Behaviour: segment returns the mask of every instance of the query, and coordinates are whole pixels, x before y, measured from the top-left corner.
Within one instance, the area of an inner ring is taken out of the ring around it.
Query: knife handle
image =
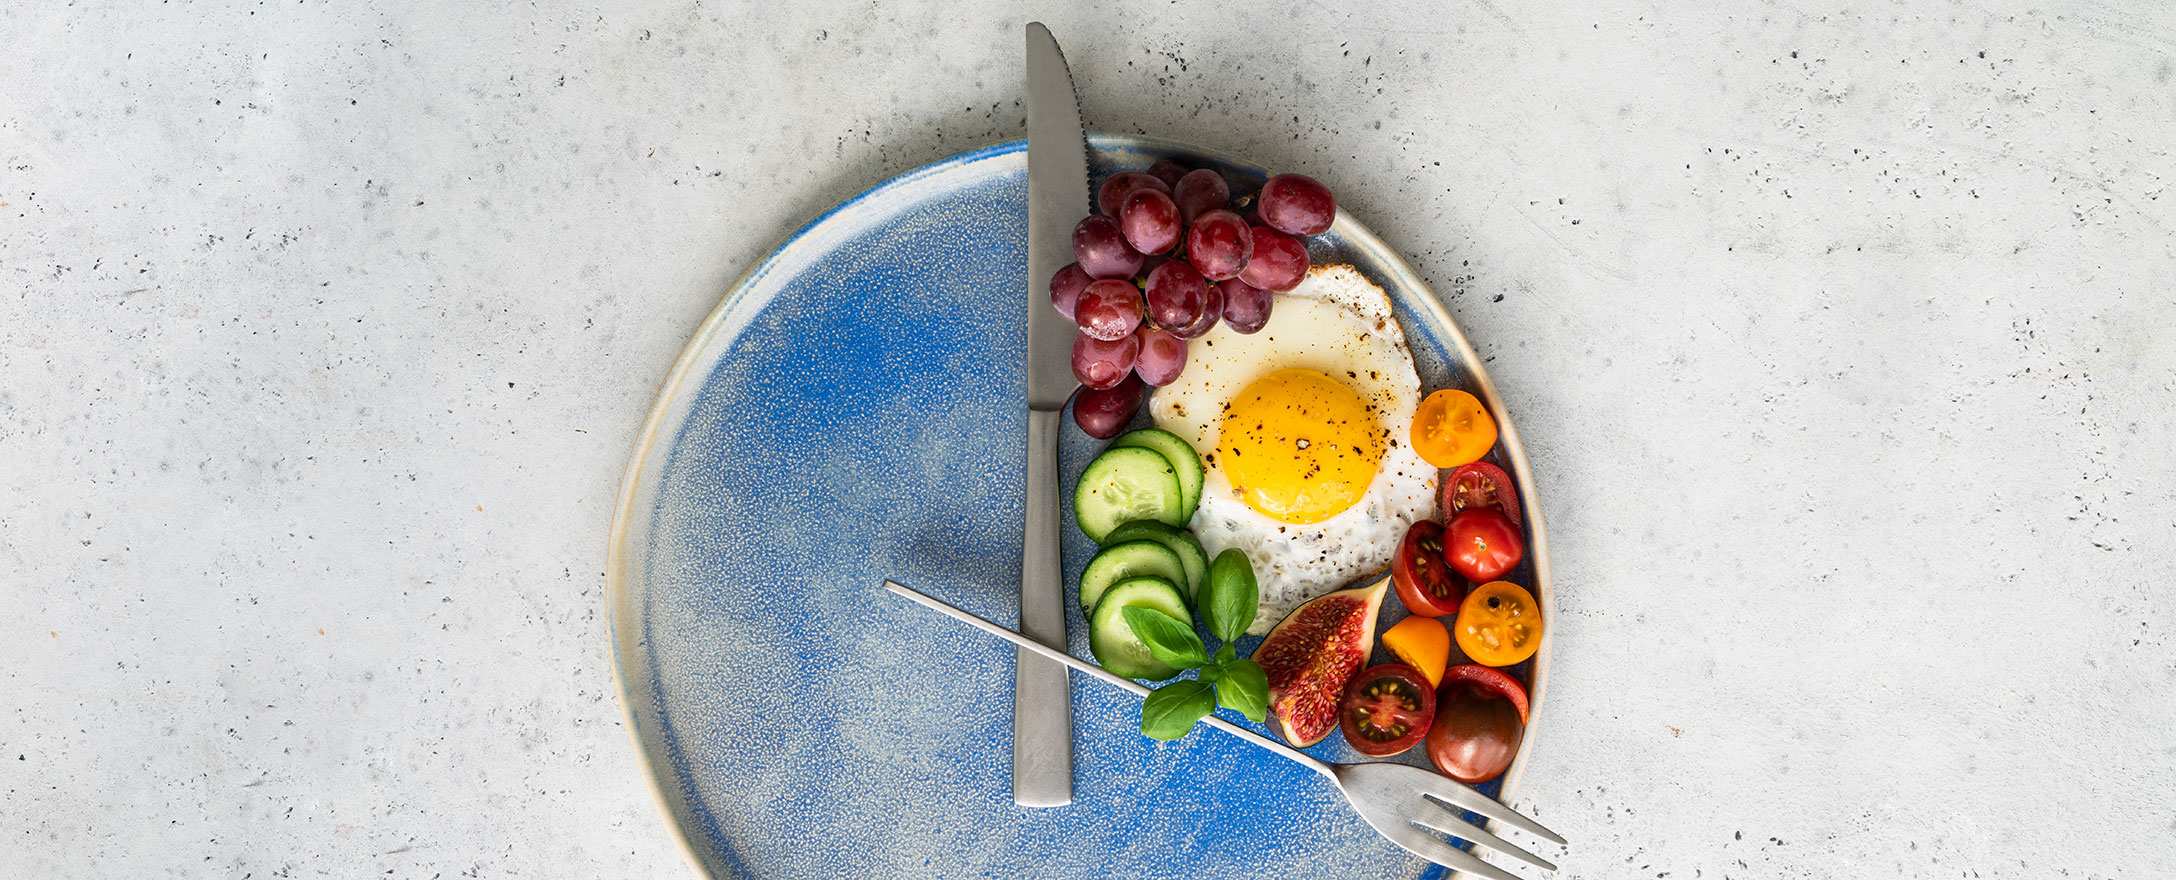
[[[1032,409],[1028,412],[1024,544],[1021,575],[1020,631],[1029,638],[1062,651],[1067,648],[1065,611],[1060,568],[1057,445],[1062,409]],[[1071,803],[1072,745],[1068,671],[1064,665],[1021,649],[1016,652],[1013,759],[1013,781],[1015,804],[1025,807],[1057,807]]]

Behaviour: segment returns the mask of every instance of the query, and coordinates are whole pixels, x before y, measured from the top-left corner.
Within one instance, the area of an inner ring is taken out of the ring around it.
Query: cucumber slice
[[[1110,544],[1141,540],[1157,541],[1178,555],[1185,572],[1184,586],[1190,600],[1200,592],[1209,564],[1209,558],[1197,538],[1187,530],[1151,520],[1138,520],[1123,524],[1109,533],[1106,539]]]
[[[1097,604],[1090,621],[1090,648],[1097,662],[1107,670],[1123,677],[1156,681],[1174,676],[1179,670],[1157,661],[1144,643],[1137,638],[1123,616],[1122,608],[1132,606],[1151,608],[1190,624],[1192,619],[1175,583],[1156,577],[1136,577],[1119,581],[1108,589]]]
[[[1170,432],[1154,428],[1145,428],[1126,433],[1112,441],[1112,448],[1146,448],[1158,452],[1173,466],[1182,494],[1182,510],[1179,525],[1186,525],[1198,507],[1204,484],[1204,465],[1198,453],[1184,440]]]
[[[1175,526],[1183,525],[1183,498],[1173,466],[1161,454],[1143,447],[1109,448],[1091,461],[1080,477],[1074,501],[1076,519],[1083,532],[1101,544],[1112,529],[1130,520],[1151,519]]]
[[[1176,584],[1186,583],[1186,572],[1179,555],[1154,539],[1122,542],[1115,542],[1101,550],[1088,564],[1080,578],[1080,600],[1084,614],[1091,612],[1099,599],[1110,586],[1123,580],[1139,576],[1161,577]]]

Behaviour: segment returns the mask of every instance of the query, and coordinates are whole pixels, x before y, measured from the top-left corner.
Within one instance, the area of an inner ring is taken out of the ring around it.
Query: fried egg
[[[1190,526],[1210,554],[1237,547],[1250,559],[1261,589],[1260,611],[1250,633],[1263,634],[1304,601],[1387,569],[1410,523],[1432,516],[1438,473],[1409,446],[1412,417],[1421,397],[1416,367],[1386,292],[1349,265],[1315,266],[1299,286],[1277,297],[1266,327],[1251,335],[1221,325],[1191,343],[1182,375],[1153,394],[1149,407],[1155,424],[1189,442],[1203,457],[1206,469],[1202,498]]]

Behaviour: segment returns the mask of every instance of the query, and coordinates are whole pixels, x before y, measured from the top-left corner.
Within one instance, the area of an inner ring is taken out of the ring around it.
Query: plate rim
[[[792,254],[788,252],[826,222],[889,191],[963,166],[1027,149],[1024,137],[986,143],[891,175],[822,210],[781,237],[759,259],[727,285],[715,306],[694,329],[658,385],[628,457],[607,535],[604,595],[613,683],[623,730],[633,748],[652,800],[685,861],[700,876],[716,876],[695,847],[681,809],[667,793],[667,777],[677,772],[644,741],[627,664],[642,655],[631,586],[635,556],[629,545],[630,529],[649,518],[639,514],[637,502],[654,494],[654,480],[646,479],[665,464],[658,440],[666,427],[682,424],[697,359],[736,314],[752,287]],[[1497,421],[1500,442],[1517,484],[1528,531],[1535,590],[1546,622],[1557,617],[1545,519],[1523,443],[1478,352],[1437,292],[1398,251],[1340,206],[1330,232],[1378,255],[1398,285],[1413,291],[1469,367],[1478,394]],[[1531,708],[1519,747],[1501,780],[1497,800],[1508,804],[1520,787],[1545,707],[1555,628],[1547,625],[1534,657],[1529,686]],[[1091,152],[1178,152],[1201,156],[1229,166],[1267,174],[1260,166],[1218,150],[1167,138],[1127,133],[1088,131]],[[1500,823],[1488,821],[1490,831],[1500,830]]]

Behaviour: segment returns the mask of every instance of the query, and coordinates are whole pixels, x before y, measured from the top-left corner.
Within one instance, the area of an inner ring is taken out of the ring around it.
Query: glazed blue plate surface
[[[1022,526],[1026,153],[1020,141],[961,154],[891,179],[809,223],[733,288],[680,356],[636,448],[611,538],[608,586],[617,669],[632,732],[665,810],[698,867],[720,877],[1415,877],[1442,873],[1376,836],[1320,776],[1205,727],[1175,744],[1140,737],[1135,697],[1074,676],[1075,803],[1060,809],[1018,809],[1009,795],[1012,648],[879,590],[891,577],[1008,626],[1016,622]],[[1467,387],[1488,401],[1504,428],[1496,459],[1520,481],[1531,547],[1522,578],[1551,612],[1544,527],[1523,452],[1471,348],[1417,274],[1351,217],[1311,244],[1315,262],[1351,262],[1392,294],[1426,387]],[[1090,140],[1096,176],[1171,156],[1258,184],[1261,171],[1165,142],[1101,135]],[[1512,788],[1541,729],[1549,644],[1524,671],[1534,694],[1533,724],[1504,784]],[[1061,452],[1062,494],[1099,445],[1067,421]],[[1072,578],[1094,550],[1067,515],[1063,566]],[[1088,656],[1085,626],[1075,606],[1069,620],[1072,654]],[[1334,761],[1358,758],[1334,738],[1311,752]]]

